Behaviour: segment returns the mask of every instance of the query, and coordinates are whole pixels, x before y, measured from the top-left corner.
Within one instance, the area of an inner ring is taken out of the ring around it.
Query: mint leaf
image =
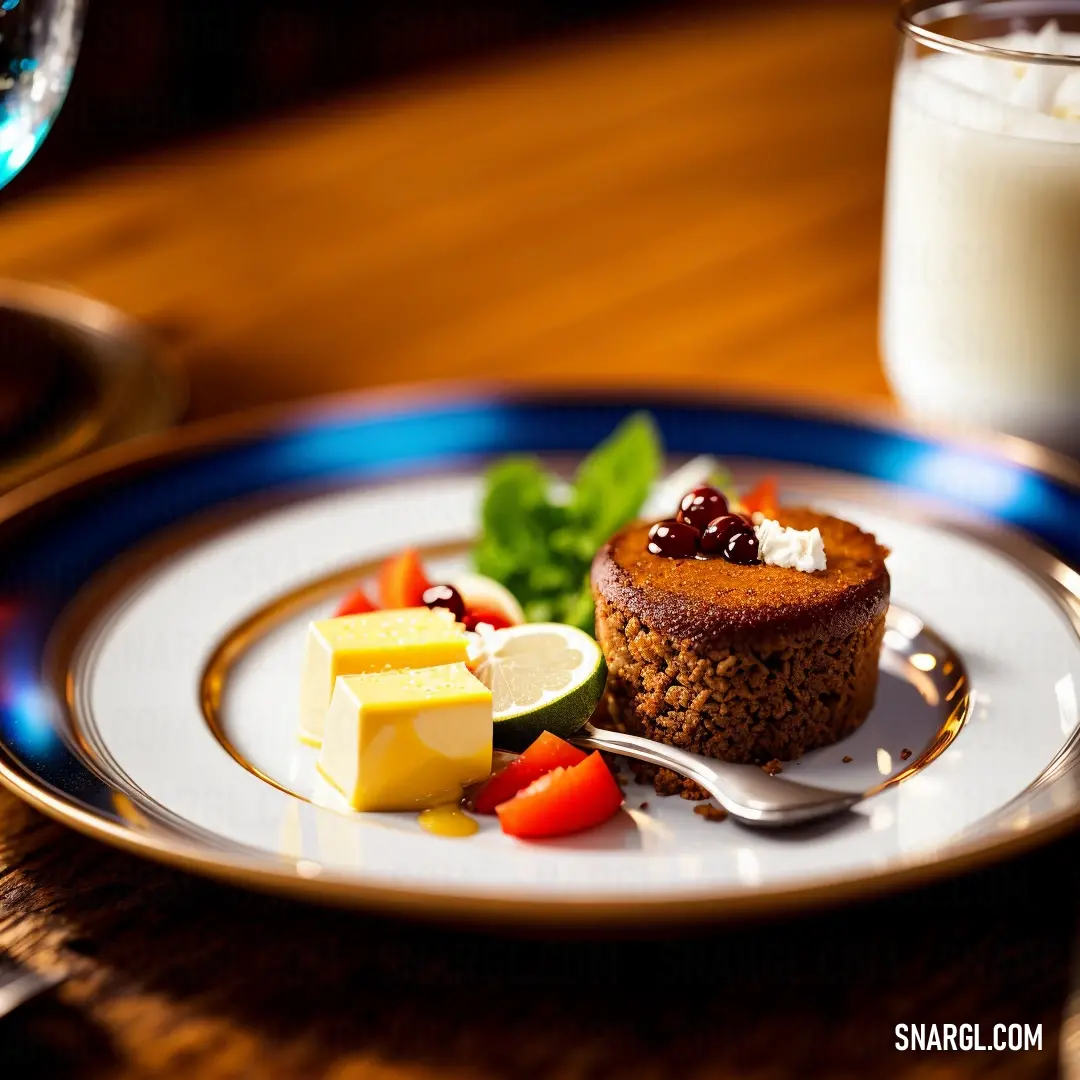
[[[549,600],[531,600],[523,604],[527,622],[547,622],[558,621],[556,613],[555,604]]]
[[[528,568],[521,563],[518,552],[511,548],[503,547],[485,535],[478,543],[473,551],[473,562],[477,571],[510,587],[510,582],[516,574]]]
[[[548,480],[539,462],[532,458],[512,457],[496,463],[487,473],[487,489],[482,512],[482,522],[485,539],[513,549],[523,543],[531,544],[537,539],[536,534],[543,512],[548,506]]]
[[[598,546],[638,514],[661,466],[662,450],[653,420],[641,412],[628,418],[580,464],[568,501],[551,496],[557,481],[547,474],[535,458],[520,456],[505,458],[488,469],[482,515],[483,534],[472,552],[475,569],[505,585],[520,600],[529,621],[562,621],[594,633],[594,606],[588,582],[590,565]]]
[[[550,548],[553,553],[577,564],[586,560],[590,562],[595,554],[597,545],[592,536],[573,526],[565,526],[552,532],[549,537]]]
[[[539,595],[563,593],[574,588],[579,576],[573,567],[568,567],[550,563],[541,563],[533,566],[529,574],[528,583],[531,592]]]
[[[595,608],[591,588],[587,582],[577,593],[565,597],[561,621],[579,628],[595,636]]]
[[[610,437],[602,443],[583,461],[576,474],[571,504],[572,515],[596,546],[637,515],[660,469],[662,450],[655,423],[647,413],[636,413],[624,420]]]

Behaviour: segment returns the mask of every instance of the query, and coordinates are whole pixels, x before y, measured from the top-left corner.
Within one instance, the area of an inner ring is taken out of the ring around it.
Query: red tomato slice
[[[541,838],[567,835],[599,825],[613,816],[623,802],[623,794],[599,752],[594,752],[577,766],[553,770],[496,808],[503,832],[519,838]]]
[[[386,559],[381,566],[379,574],[379,595],[382,606],[387,609],[397,609],[423,606],[423,592],[432,585],[426,576],[417,551],[408,549],[399,554]]]
[[[775,518],[779,504],[778,481],[775,476],[768,476],[740,500],[747,513],[760,512],[770,518]]]
[[[362,588],[357,588],[343,599],[334,613],[335,617],[367,613],[377,610]]]
[[[493,609],[474,607],[469,607],[464,618],[464,624],[467,630],[474,630],[479,623],[486,623],[496,630],[508,627],[514,624],[503,614]]]
[[[478,789],[472,800],[473,808],[477,813],[494,814],[498,806],[510,799],[519,791],[533,783],[547,773],[557,768],[574,766],[585,760],[588,755],[583,751],[549,732],[545,731],[519,756],[507,766],[491,777]]]

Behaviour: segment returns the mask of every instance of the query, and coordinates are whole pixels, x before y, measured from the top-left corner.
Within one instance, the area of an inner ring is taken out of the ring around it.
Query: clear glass
[[[5,185],[20,171],[44,139],[66,96],[79,48],[84,0],[0,0],[0,186]]]
[[[954,423],[1012,432],[1080,456],[1080,0],[959,0],[949,3],[907,3],[897,20],[903,35],[894,89],[887,181],[882,292],[881,346],[887,372],[898,398],[910,412]]]

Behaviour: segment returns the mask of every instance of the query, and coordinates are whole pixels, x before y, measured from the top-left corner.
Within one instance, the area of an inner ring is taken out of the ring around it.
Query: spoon
[[[863,799],[864,795],[824,789],[768,775],[758,766],[733,764],[691,753],[638,736],[596,728],[589,722],[570,741],[579,747],[609,752],[667,768],[694,781],[707,791],[731,816],[748,825],[767,827],[783,827],[801,824],[834,815],[851,808]]]
[[[5,1016],[22,1004],[43,993],[62,982],[65,976],[57,972],[45,973],[32,970],[16,961],[6,953],[0,951],[0,1017]]]

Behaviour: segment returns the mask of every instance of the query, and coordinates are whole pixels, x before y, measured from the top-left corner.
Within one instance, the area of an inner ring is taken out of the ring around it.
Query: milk
[[[1080,66],[1028,65],[970,55],[936,54],[920,59],[904,57],[895,87],[888,173],[883,275],[882,348],[890,380],[899,397],[914,412],[959,423],[1000,429],[1080,453]],[[987,44],[1065,54],[1080,54],[1080,34],[1060,34],[1052,23],[1040,36],[1014,35]]]

